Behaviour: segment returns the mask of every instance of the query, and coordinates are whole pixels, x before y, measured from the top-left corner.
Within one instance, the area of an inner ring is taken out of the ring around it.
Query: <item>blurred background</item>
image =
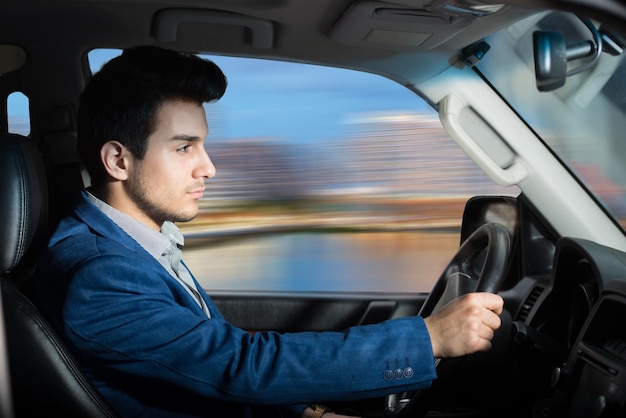
[[[492,183],[445,133],[434,110],[410,90],[381,77],[333,68],[223,57],[208,57],[219,65],[228,77],[229,87],[221,101],[205,106],[210,130],[205,146],[217,169],[217,176],[208,181],[199,216],[192,222],[179,225],[186,237],[184,260],[205,288],[223,290],[413,292],[428,292],[459,246],[460,221],[465,203],[469,197],[480,194],[517,195],[517,188],[504,189]]]

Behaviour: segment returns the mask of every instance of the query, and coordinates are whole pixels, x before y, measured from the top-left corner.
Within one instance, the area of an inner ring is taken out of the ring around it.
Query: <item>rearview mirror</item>
[[[556,32],[537,31],[533,33],[533,41],[535,60],[535,65],[536,83],[539,91],[550,91],[558,88],[564,85],[567,75],[567,48],[565,40],[561,34]]]
[[[603,45],[602,36],[590,19],[579,16],[579,18],[591,33],[593,40],[584,40],[567,46],[564,35],[557,32],[537,31],[533,32],[533,49],[534,53],[536,82],[539,91],[549,91],[554,90],[564,85],[567,77],[581,72],[593,66],[598,61]],[[584,63],[568,70],[568,62],[585,57],[592,57]]]

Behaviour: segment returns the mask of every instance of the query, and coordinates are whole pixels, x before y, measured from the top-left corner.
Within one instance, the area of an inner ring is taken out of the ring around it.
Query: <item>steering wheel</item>
[[[466,239],[439,278],[430,294],[420,309],[419,316],[426,317],[436,312],[452,300],[464,294],[474,292],[485,292],[496,293],[502,284],[510,253],[510,237],[506,228],[500,224],[492,223],[487,223],[478,228]],[[424,390],[387,395],[385,399],[385,417],[400,418],[417,409],[417,404],[424,401]],[[439,377],[442,371],[455,367],[449,359],[437,359],[437,369]]]

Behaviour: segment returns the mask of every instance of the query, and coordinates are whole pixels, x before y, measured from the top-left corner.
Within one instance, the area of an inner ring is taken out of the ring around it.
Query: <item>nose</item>
[[[203,178],[213,178],[216,174],[216,169],[212,162],[210,157],[204,149],[200,158],[202,160],[199,162],[196,175]]]

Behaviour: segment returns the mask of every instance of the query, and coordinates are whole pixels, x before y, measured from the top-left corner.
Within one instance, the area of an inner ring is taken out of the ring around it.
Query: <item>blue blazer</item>
[[[62,335],[95,385],[122,416],[222,416],[226,417],[281,416],[275,409],[269,409],[264,405],[294,405],[315,402],[346,401],[429,387],[436,374],[430,340],[422,318],[414,317],[396,319],[373,325],[351,327],[341,332],[306,332],[281,334],[274,332],[249,333],[226,322],[207,293],[202,295],[212,315],[209,319],[189,294],[153,257],[89,201],[83,193],[72,212],[61,221],[41,262],[35,283],[35,299],[40,308]]]

